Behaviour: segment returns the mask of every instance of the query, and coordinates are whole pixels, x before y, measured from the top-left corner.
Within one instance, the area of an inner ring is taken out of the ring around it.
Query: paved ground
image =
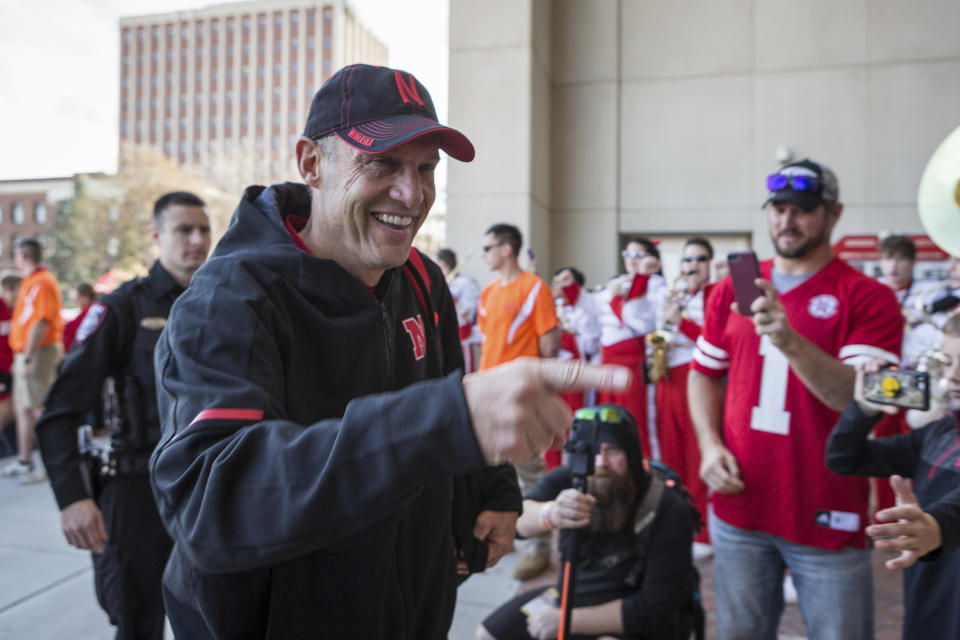
[[[113,637],[112,628],[94,600],[89,554],[68,547],[60,532],[58,511],[47,483],[23,486],[8,478],[0,478],[0,624],[0,640],[106,640]],[[457,610],[450,634],[451,640],[471,640],[480,621],[498,605],[516,594],[518,590],[556,581],[556,570],[536,581],[521,584],[511,578],[512,568],[520,556],[515,552],[484,574],[470,578],[459,590]],[[902,614],[900,574],[887,571],[881,564],[883,559],[878,552],[875,557],[875,591],[878,640],[899,639]],[[781,624],[781,640],[804,637],[802,621],[797,605],[788,605]],[[699,562],[709,625],[707,637],[713,638],[712,572],[709,561]]]

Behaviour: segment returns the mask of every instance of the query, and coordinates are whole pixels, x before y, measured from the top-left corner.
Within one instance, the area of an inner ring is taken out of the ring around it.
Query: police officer
[[[172,192],[159,197],[154,206],[151,234],[160,252],[147,277],[131,280],[92,305],[77,333],[76,342],[47,398],[37,431],[42,455],[61,514],[62,529],[68,542],[75,547],[92,551],[97,599],[117,629],[117,638],[163,638],[164,612],[161,594],[162,573],[172,544],[160,522],[149,484],[148,459],[160,436],[154,377],[153,352],[172,305],[206,259],[210,246],[210,227],[203,200],[189,192]],[[90,462],[80,451],[77,434],[85,415],[104,399],[116,398],[117,413],[107,419],[111,434],[110,448],[90,473]]]

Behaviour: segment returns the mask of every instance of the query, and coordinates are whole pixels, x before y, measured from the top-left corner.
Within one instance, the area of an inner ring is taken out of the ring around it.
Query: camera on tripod
[[[615,424],[621,422],[621,415],[617,409],[610,407],[603,407],[597,408],[590,407],[580,409],[576,412],[569,437],[564,449],[568,456],[567,465],[572,476],[573,487],[583,492],[587,485],[587,478],[594,475],[596,456],[600,450],[599,430],[602,423]]]

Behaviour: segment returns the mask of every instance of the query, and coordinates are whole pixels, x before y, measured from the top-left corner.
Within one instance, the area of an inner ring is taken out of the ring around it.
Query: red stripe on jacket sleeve
[[[246,409],[222,408],[220,409],[209,409],[202,411],[193,419],[188,427],[198,422],[208,420],[241,420],[258,421],[262,419],[265,411],[256,409]]]

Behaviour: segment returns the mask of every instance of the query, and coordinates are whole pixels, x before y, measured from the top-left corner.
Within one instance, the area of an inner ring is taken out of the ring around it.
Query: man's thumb
[[[902,477],[898,475],[892,475],[890,478],[890,485],[895,494],[896,504],[898,506],[906,504],[917,504],[918,501],[909,483]]]

